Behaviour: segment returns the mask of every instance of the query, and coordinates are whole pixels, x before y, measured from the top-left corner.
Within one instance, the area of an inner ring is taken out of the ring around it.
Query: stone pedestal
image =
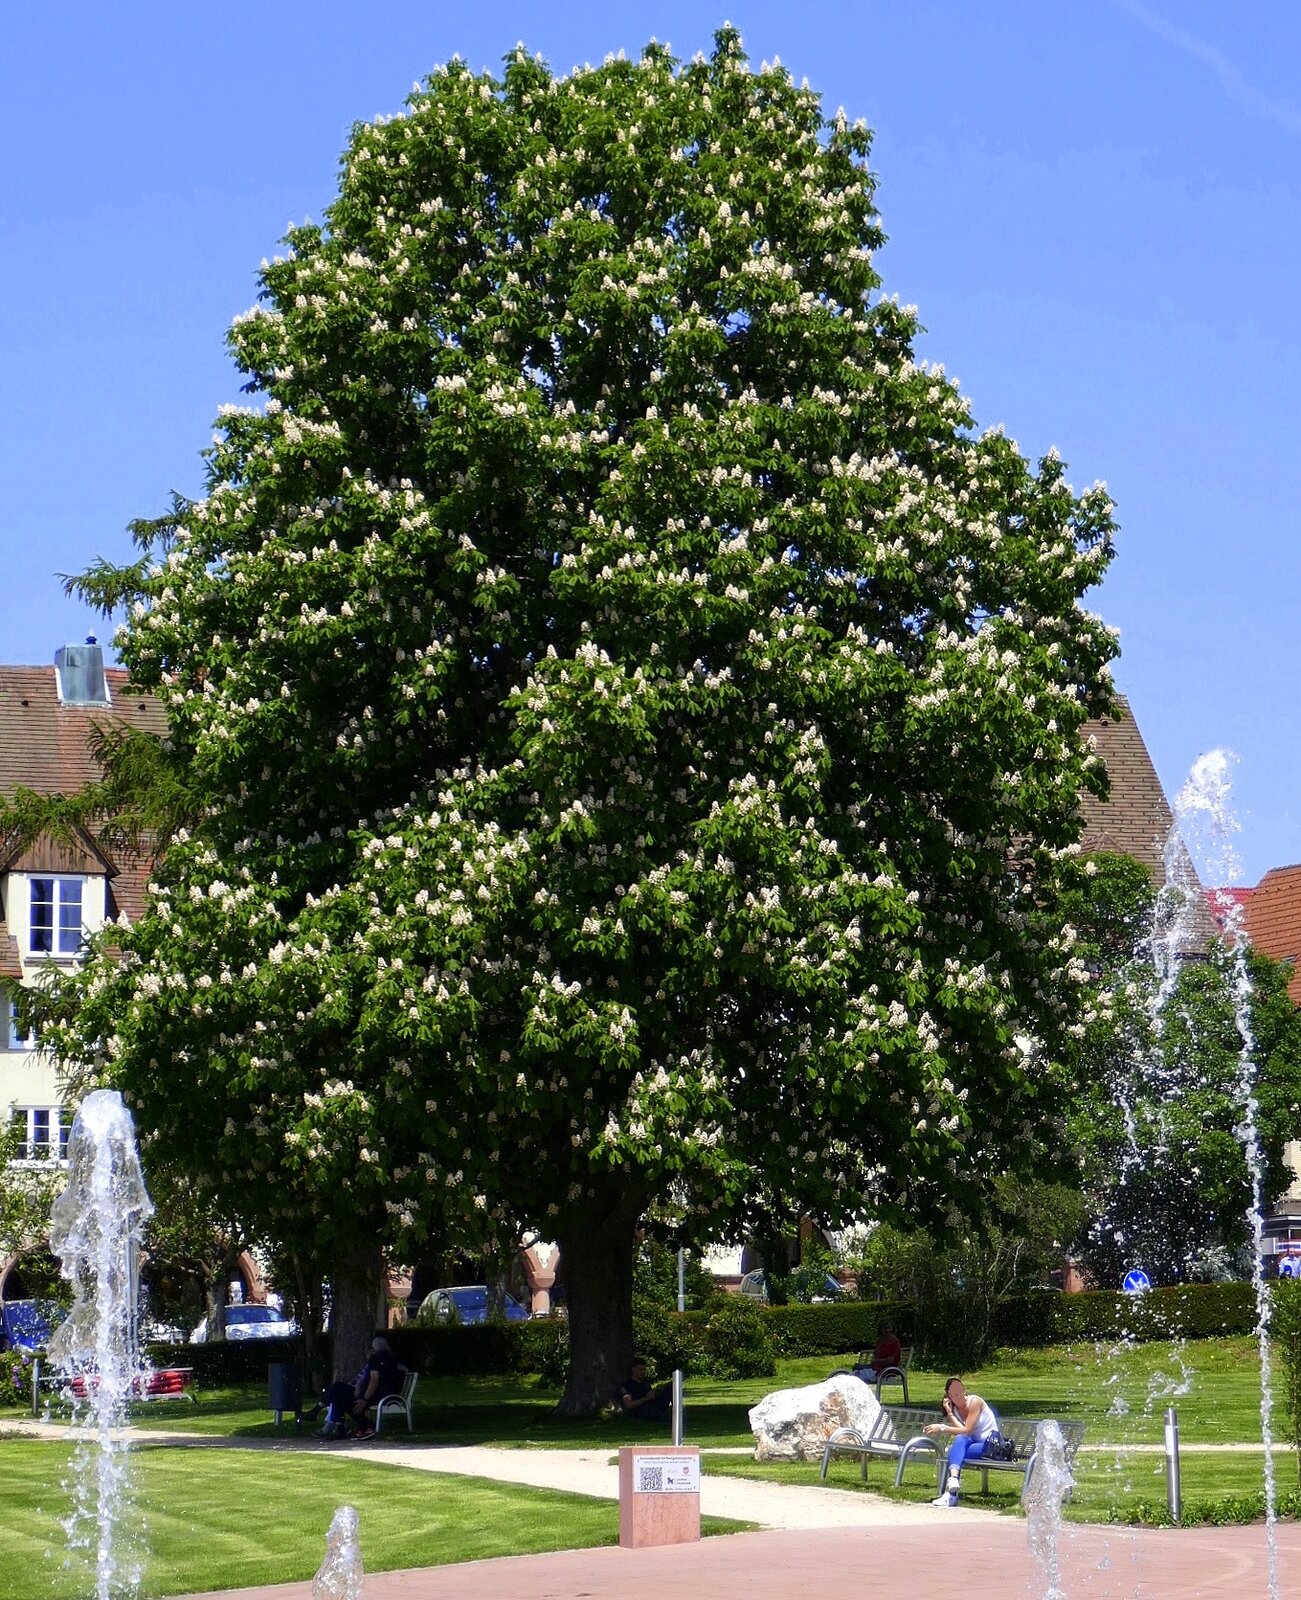
[[[628,1446],[619,1449],[620,1546],[630,1548],[693,1542],[700,1539],[699,1449],[689,1447]]]

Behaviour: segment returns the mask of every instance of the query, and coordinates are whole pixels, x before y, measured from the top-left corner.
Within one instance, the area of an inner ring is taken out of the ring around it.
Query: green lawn
[[[1089,1444],[1160,1443],[1165,1406],[1177,1405],[1183,1443],[1261,1442],[1257,1350],[1250,1338],[1191,1341],[1179,1349],[1159,1343],[1112,1351],[1102,1346],[1057,1347],[1004,1353],[990,1365],[967,1375],[967,1383],[1005,1414],[1079,1420],[1086,1424]],[[556,1448],[611,1446],[645,1440],[645,1430],[617,1419],[580,1422],[553,1418],[555,1395],[530,1378],[421,1376],[416,1399],[416,1438],[428,1441]],[[773,1388],[815,1383],[852,1359],[848,1354],[781,1361],[776,1377],[727,1382],[705,1378],[688,1380],[687,1425],[690,1441],[704,1447],[751,1444],[747,1410]],[[264,1385],[199,1390],[199,1405],[161,1404],[136,1409],[135,1422],[142,1431],[183,1430],[222,1436],[293,1438],[292,1422],[276,1427],[266,1406]],[[937,1405],[946,1373],[921,1369],[909,1374],[913,1403]],[[1278,1437],[1286,1420],[1276,1407],[1273,1433]],[[395,1440],[407,1437],[400,1420],[394,1428]]]
[[[144,1444],[129,1456],[145,1530],[145,1595],[162,1595],[306,1579],[320,1566],[329,1519],[341,1503],[358,1508],[365,1565],[369,1572],[512,1555],[617,1543],[619,1511],[613,1502],[450,1475],[411,1472],[367,1461],[354,1453],[305,1456],[244,1450],[212,1450]],[[71,1448],[61,1443],[0,1438],[0,1479],[4,1484],[4,1515],[0,1522],[0,1562],[5,1600],[80,1600],[94,1589],[86,1563],[68,1564],[62,1520],[67,1514]],[[743,1524],[705,1517],[704,1532],[736,1532]]]
[[[1184,1501],[1213,1500],[1259,1491],[1264,1481],[1260,1451],[1198,1453],[1197,1444],[1237,1443],[1260,1446],[1257,1348],[1250,1338],[1192,1341],[1181,1347],[1154,1344],[1115,1351],[1087,1345],[1005,1353],[984,1368],[967,1375],[968,1383],[1005,1415],[1046,1416],[1082,1421],[1088,1429],[1072,1516],[1098,1518],[1138,1501],[1164,1501],[1163,1458],[1124,1449],[1130,1444],[1161,1444],[1165,1406],[1178,1406],[1183,1446]],[[423,1376],[417,1392],[415,1441],[486,1444],[509,1448],[617,1448],[620,1444],[664,1438],[620,1419],[577,1423],[553,1418],[555,1396],[530,1379]],[[687,1391],[686,1440],[703,1447],[752,1447],[747,1410],[772,1389],[816,1382],[850,1360],[847,1354],[780,1362],[776,1377],[741,1381],[689,1380]],[[160,1405],[141,1410],[138,1419],[143,1434],[176,1427],[236,1439],[275,1436],[262,1385],[201,1392],[199,1407]],[[710,1460],[708,1470],[816,1485],[816,1466],[760,1466],[739,1456]],[[911,1398],[918,1404],[937,1404],[946,1373],[918,1369],[910,1375]],[[1010,1474],[991,1477],[990,1504],[1013,1507],[1020,1482]],[[934,1494],[932,1473],[920,1466],[900,1493],[912,1500]],[[1295,1456],[1276,1457],[1279,1491],[1291,1493],[1298,1486]],[[842,1461],[832,1467],[831,1483],[851,1489],[859,1484],[857,1465]],[[890,1476],[883,1462],[871,1468],[871,1488],[886,1489]],[[286,1444],[296,1438],[291,1423],[278,1430]],[[1276,1411],[1274,1437],[1282,1435],[1286,1419]],[[342,1452],[327,1465],[353,1461],[353,1452]],[[408,1439],[404,1425],[392,1430],[395,1443]]]

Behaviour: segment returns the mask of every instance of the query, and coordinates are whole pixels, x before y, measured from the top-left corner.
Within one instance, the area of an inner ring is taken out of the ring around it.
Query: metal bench
[[[858,1456],[861,1462],[862,1478],[866,1483],[869,1460],[874,1457],[901,1462],[896,1472],[896,1484],[902,1479],[902,1462],[925,1449],[942,1458],[937,1439],[923,1433],[924,1426],[942,1421],[941,1413],[932,1408],[890,1405],[882,1406],[873,1428],[866,1437],[858,1429],[842,1428],[835,1430],[825,1444],[819,1476],[825,1479],[832,1458],[839,1455]]]
[[[899,1364],[884,1367],[876,1376],[873,1386],[877,1400],[881,1402],[881,1393],[883,1385],[896,1385],[901,1386],[904,1406],[911,1404],[908,1389],[908,1375],[912,1354],[912,1347],[902,1347]],[[856,1376],[856,1369],[838,1368],[828,1376]],[[870,1367],[870,1353],[864,1353],[859,1359],[859,1367]]]
[[[405,1416],[409,1432],[413,1432],[413,1399],[419,1375],[414,1371],[406,1371],[403,1376],[400,1393],[385,1396],[377,1402],[375,1414],[375,1430],[377,1435],[381,1432],[385,1415],[389,1412]]]
[[[1037,1457],[1037,1430],[1040,1419],[1009,1418],[999,1416],[999,1431],[1013,1442],[1018,1452],[1018,1459],[1012,1461],[977,1458],[966,1463],[966,1469],[981,1472],[981,1493],[988,1493],[988,1476],[990,1472],[1019,1473],[1022,1477],[1021,1500],[1026,1499]],[[945,1456],[950,1435],[907,1441],[899,1452],[895,1483],[899,1487],[905,1467],[923,1445],[935,1452],[937,1443],[945,1447],[938,1451],[936,1474],[937,1494],[943,1490],[946,1469]],[[1071,1466],[1085,1437],[1085,1424],[1077,1422],[1057,1422],[1064,1442],[1066,1465]]]
[[[129,1400],[129,1404],[185,1400],[197,1406],[197,1398],[193,1390],[193,1368],[185,1367],[151,1370],[133,1379]],[[66,1394],[77,1400],[83,1400],[98,1382],[94,1375],[76,1375],[69,1379],[59,1374],[44,1375],[39,1357],[33,1362],[32,1385],[32,1414],[38,1415],[40,1393],[43,1387],[54,1399]]]

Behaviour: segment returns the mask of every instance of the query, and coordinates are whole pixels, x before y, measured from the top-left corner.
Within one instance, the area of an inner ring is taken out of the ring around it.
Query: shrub
[[[545,1318],[518,1325],[517,1370],[538,1374],[545,1388],[559,1391],[565,1387],[569,1360],[569,1323],[562,1318]]]
[[[29,1406],[31,1401],[31,1380],[30,1361],[21,1351],[11,1350],[0,1354],[0,1407]]]
[[[737,1295],[721,1301],[709,1315],[704,1330],[705,1357],[711,1374],[724,1379],[770,1376],[776,1372],[774,1344],[765,1312],[749,1298]]]
[[[634,1344],[636,1351],[644,1356],[651,1370],[661,1378],[679,1368],[688,1374],[705,1370],[702,1333],[703,1313],[679,1314],[650,1299],[635,1295],[633,1306]]]
[[[1301,1483],[1301,1280],[1283,1279],[1274,1286],[1271,1325],[1272,1334],[1282,1367],[1284,1407],[1289,1422],[1289,1437],[1296,1451],[1299,1481]]]

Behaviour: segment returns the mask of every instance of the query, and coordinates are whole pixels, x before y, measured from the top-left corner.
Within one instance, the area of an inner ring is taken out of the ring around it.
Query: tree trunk
[[[324,1285],[318,1263],[297,1251],[291,1251],[288,1258],[293,1272],[295,1287],[295,1308],[299,1324],[302,1344],[306,1391],[312,1393],[322,1392],[332,1375],[325,1368],[321,1334],[324,1318]]]
[[[557,1407],[557,1415],[580,1417],[594,1416],[610,1403],[614,1387],[626,1376],[633,1351],[632,1300],[632,1271],[635,1234],[645,1202],[642,1195],[601,1195],[584,1207],[568,1211],[558,1235],[568,1310],[570,1361],[565,1391]]]
[[[350,1382],[365,1364],[371,1341],[382,1324],[382,1294],[383,1252],[377,1239],[359,1243],[337,1259],[332,1276],[332,1304],[330,1316],[333,1375]]]

